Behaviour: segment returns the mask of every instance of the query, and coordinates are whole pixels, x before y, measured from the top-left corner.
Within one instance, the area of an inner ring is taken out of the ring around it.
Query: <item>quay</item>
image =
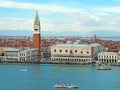
[[[53,62],[49,59],[40,59],[42,60],[28,61],[6,61],[0,60],[0,63],[3,64],[64,64],[68,65],[66,64],[75,65],[90,65],[90,64],[95,66],[99,66],[102,64],[99,63],[98,65],[98,62],[91,62],[87,63],[83,62],[79,63],[75,62],[74,63],[72,62],[63,62],[57,63],[59,62]],[[110,63],[108,64],[104,64],[107,66],[120,66],[120,63]]]

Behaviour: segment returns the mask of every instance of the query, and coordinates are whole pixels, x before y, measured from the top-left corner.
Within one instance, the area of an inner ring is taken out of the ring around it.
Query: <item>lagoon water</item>
[[[118,66],[111,66],[112,70],[101,71],[97,70],[96,71],[96,66],[90,65],[68,65],[50,64],[17,64],[9,65],[11,64],[5,65],[7,64],[1,64],[0,67],[0,90],[120,90],[120,67]],[[53,86],[57,83],[71,83],[78,84],[79,86],[79,88],[56,88]]]

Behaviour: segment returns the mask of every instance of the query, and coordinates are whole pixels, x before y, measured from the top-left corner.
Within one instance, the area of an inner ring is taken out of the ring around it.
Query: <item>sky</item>
[[[92,32],[94,35],[94,31],[95,32],[103,31],[103,34],[110,32],[112,36],[112,32],[116,32],[119,33],[120,31],[120,0],[0,0],[0,30],[28,30],[33,31],[33,25],[36,13],[36,10],[38,10],[41,24],[41,31],[50,32],[58,32],[56,33],[63,32],[76,32],[88,35]]]

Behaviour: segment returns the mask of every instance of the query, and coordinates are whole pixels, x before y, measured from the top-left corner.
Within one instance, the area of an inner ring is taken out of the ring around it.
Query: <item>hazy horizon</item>
[[[98,30],[100,31],[85,33],[83,33],[71,31],[66,31],[62,32],[58,31],[60,32],[48,31],[41,31],[41,36],[80,36],[93,37],[91,36],[95,35],[99,37],[101,36],[102,37],[113,37],[111,36],[115,37],[119,37],[119,32],[115,31],[113,32],[109,31],[105,31],[106,34],[102,34],[102,31]],[[9,30],[0,30],[0,36],[33,36],[33,31],[25,30],[11,30],[13,31]]]

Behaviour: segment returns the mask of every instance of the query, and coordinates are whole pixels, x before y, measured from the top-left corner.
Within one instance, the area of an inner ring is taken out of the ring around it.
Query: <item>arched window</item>
[[[60,51],[61,52],[62,52],[61,48]]]
[[[89,51],[87,51],[87,54],[89,54]]]
[[[81,55],[83,52],[84,51],[81,51]]]
[[[68,50],[65,50],[65,52],[68,52]]]
[[[77,50],[75,50],[75,53],[77,53]]]

